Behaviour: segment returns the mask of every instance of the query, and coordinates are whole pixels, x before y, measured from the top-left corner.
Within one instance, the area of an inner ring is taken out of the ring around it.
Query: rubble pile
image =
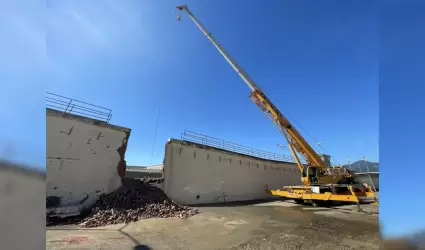
[[[144,178],[140,179],[146,183],[151,184],[159,184],[163,182],[164,180],[164,178],[156,178],[146,177],[142,177]]]
[[[79,225],[85,227],[96,227],[111,224],[126,223],[147,218],[158,218],[175,217],[186,218],[196,214],[198,210],[185,206],[181,206],[174,203],[167,198],[161,189],[141,180],[127,178],[123,178],[122,182],[123,184],[118,190],[112,193],[102,195],[92,209],[92,213],[82,221]]]

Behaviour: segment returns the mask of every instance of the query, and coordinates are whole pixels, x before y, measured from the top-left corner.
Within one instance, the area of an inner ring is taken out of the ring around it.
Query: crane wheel
[[[302,199],[294,199],[295,203],[300,204],[304,204],[304,200]]]
[[[316,200],[311,200],[311,205],[314,207],[327,207],[331,206],[331,202],[330,201]]]

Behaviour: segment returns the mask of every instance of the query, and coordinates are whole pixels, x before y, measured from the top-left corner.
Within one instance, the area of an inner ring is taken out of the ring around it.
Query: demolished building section
[[[52,216],[66,217],[78,214],[92,206],[102,194],[113,192],[121,186],[121,178],[124,177],[126,165],[124,157],[130,133],[130,129],[113,125],[97,120],[73,114],[64,113],[53,109],[47,109],[46,132],[46,164],[47,175],[46,180],[46,205],[47,213]]]
[[[46,211],[49,216],[66,217],[77,215],[93,206],[101,195],[113,192],[121,186],[121,179],[125,174],[126,163],[124,158],[131,130],[127,128],[109,124],[112,114],[112,110],[102,107],[62,96],[47,92],[46,100]]]
[[[142,178],[138,180],[125,177],[127,168],[125,158],[125,154],[131,129],[110,124],[111,110],[59,96],[51,93],[47,98],[46,123],[47,160],[46,173],[46,201],[47,225],[67,224],[71,223],[86,227],[93,227],[135,221],[140,219],[158,217],[176,217],[185,218],[197,213],[197,210],[178,205],[169,200],[159,187],[164,178]]]

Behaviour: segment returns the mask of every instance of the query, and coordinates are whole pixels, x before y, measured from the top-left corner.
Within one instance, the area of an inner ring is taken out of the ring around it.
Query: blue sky
[[[425,34],[423,30],[425,23],[425,18],[423,14],[425,7],[425,1],[408,1],[401,4],[385,4],[381,9],[380,31],[381,35],[380,58],[380,96],[380,143],[380,186],[383,191],[380,196],[381,200],[380,206],[381,230],[388,236],[404,234],[425,228],[425,218],[423,214],[425,205],[425,196],[422,192],[423,186],[422,174],[423,170],[423,162],[421,158],[424,154],[423,149],[425,120],[423,114],[425,90],[424,86],[425,78],[424,60],[425,56]]]
[[[102,4],[84,1],[51,1],[48,10],[47,55],[49,76],[47,89],[52,92],[104,106],[113,109],[113,123],[131,128],[132,132],[126,157],[129,164],[148,164],[150,160],[158,108],[161,112],[153,163],[162,162],[165,141],[171,137],[180,137],[180,133],[186,129],[261,149],[279,152],[278,143],[284,143],[284,139],[248,97],[249,89],[210,43],[185,15],[180,23],[176,21],[176,6],[180,2],[156,3],[149,1],[106,1]],[[341,163],[345,163],[347,157],[354,160],[365,156],[372,160],[378,160],[378,118],[377,23],[375,10],[370,4],[344,5],[334,2],[329,5],[275,2],[258,9],[259,2],[247,1],[242,5],[225,1],[187,1],[193,11],[207,27],[285,114],[302,128],[301,132],[313,144],[317,141]]]
[[[149,165],[158,109],[162,109],[152,163],[162,162],[165,141],[171,137],[180,137],[180,133],[186,129],[269,151],[279,152],[278,143],[284,143],[284,139],[248,97],[249,89],[210,43],[185,15],[179,23],[176,18],[178,1],[159,2],[158,1],[48,1],[47,9],[27,8],[25,13],[12,12],[7,15],[14,15],[14,27],[5,27],[16,39],[23,38],[31,46],[18,52],[20,57],[31,55],[33,60],[27,65],[34,73],[33,79],[44,85],[48,91],[113,109],[112,123],[131,128],[132,132],[126,157],[129,164]],[[300,130],[312,144],[320,140],[324,149],[333,155],[335,163],[345,164],[347,158],[356,160],[364,156],[373,161],[378,161],[378,31],[376,9],[372,4],[342,4],[335,1],[328,4],[277,1],[258,8],[259,1],[245,1],[242,6],[236,2],[220,1],[187,1],[192,10],[281,110]],[[31,139],[2,132],[0,138],[14,143],[1,151],[15,159],[25,159],[40,166],[44,166],[43,148],[37,147],[37,141],[44,139],[42,135],[35,135]],[[36,85],[26,84],[20,89],[23,99],[41,89]],[[39,111],[34,110],[26,120],[38,118]],[[13,40],[9,40],[8,47],[19,48]],[[22,65],[13,66],[9,63],[3,67],[22,69]],[[27,147],[18,149],[16,145],[24,143]],[[15,105],[24,105],[22,101],[14,100]],[[17,63],[21,58],[13,58]],[[19,78],[29,78],[27,74]],[[19,88],[11,84],[9,88]]]
[[[113,109],[112,123],[132,129],[126,157],[129,164],[143,165],[150,163],[158,108],[161,113],[152,163],[162,162],[165,141],[170,137],[179,138],[181,132],[186,129],[272,152],[280,152],[275,144],[284,143],[284,139],[248,97],[249,89],[185,14],[177,23],[175,6],[182,3],[178,1],[47,1],[47,7],[28,0],[17,3],[2,2],[0,20],[10,23],[0,27],[0,33],[9,37],[0,41],[1,54],[0,71],[3,80],[0,98],[1,123],[4,129],[0,130],[0,156],[44,168],[45,156],[45,134],[34,132],[45,130],[44,111],[38,108],[45,103],[41,96],[48,91]],[[378,86],[379,80],[380,30],[378,8],[372,1],[275,1],[266,4],[259,1],[201,1],[187,0],[186,2],[194,13],[300,131],[311,144],[321,140],[323,146],[333,157],[335,163],[346,163],[346,159],[356,160],[364,156],[373,161],[378,161],[379,123]],[[11,92],[19,93],[18,98],[7,95]],[[385,230],[400,222],[393,220]],[[394,214],[381,215],[394,218]],[[16,124],[9,121],[20,119]]]

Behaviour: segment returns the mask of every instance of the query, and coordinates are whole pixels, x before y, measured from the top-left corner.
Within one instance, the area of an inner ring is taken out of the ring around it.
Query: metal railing
[[[46,107],[65,113],[74,114],[79,115],[109,123],[112,116],[112,110],[110,109],[91,104],[66,97],[52,93],[46,92]]]
[[[185,130],[181,135],[181,140],[195,143],[203,145],[242,154],[264,159],[285,162],[290,162],[295,163],[295,160],[293,156],[289,156],[265,151],[256,149],[238,144],[219,139],[205,135]]]
[[[126,171],[129,172],[135,172],[152,173],[162,173],[163,169],[155,169],[145,168],[129,167],[127,165]]]

